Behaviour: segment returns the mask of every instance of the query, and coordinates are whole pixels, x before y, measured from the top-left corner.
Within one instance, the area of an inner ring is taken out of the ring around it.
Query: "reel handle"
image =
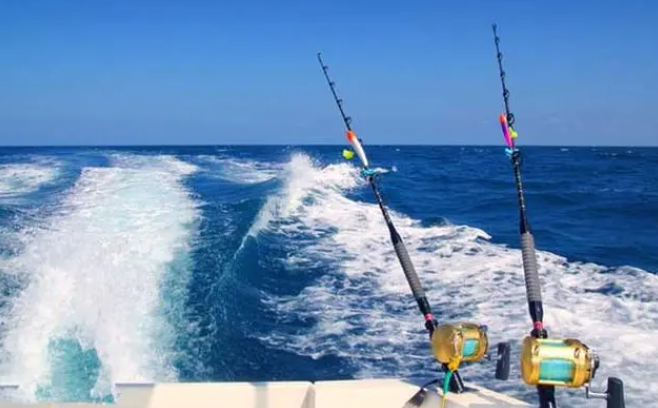
[[[608,378],[607,403],[607,408],[625,408],[624,388],[622,380],[618,378],[612,377]]]
[[[586,396],[588,399],[595,398],[607,399],[606,408],[625,408],[625,403],[623,382],[621,379],[614,377],[610,377],[608,380],[607,390],[602,393],[591,391],[589,387],[586,388]]]
[[[509,342],[500,342],[498,346],[497,352],[498,356],[496,365],[495,378],[499,380],[508,380],[510,372],[510,346]]]

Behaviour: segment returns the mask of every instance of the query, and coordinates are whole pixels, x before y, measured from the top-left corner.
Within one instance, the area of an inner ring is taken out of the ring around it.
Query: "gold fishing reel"
[[[478,325],[473,323],[461,322],[459,323],[445,324],[433,327],[431,338],[433,353],[437,361],[442,364],[445,374],[443,381],[441,407],[445,407],[447,392],[463,393],[466,389],[458,370],[462,362],[477,362],[491,357],[488,355],[489,343],[486,326]],[[498,359],[496,363],[496,379],[507,380],[509,376],[509,362],[510,348],[508,343],[499,343],[498,348]]]
[[[440,325],[434,329],[431,340],[434,357],[451,371],[457,370],[462,361],[467,362],[473,362],[482,360],[485,356],[487,352],[489,343],[485,326],[481,326],[471,323],[457,323]]]
[[[578,388],[590,383],[594,376],[599,364],[599,359],[587,346],[578,340],[572,339],[540,339],[528,336],[523,339],[521,355],[521,369],[524,382],[529,385],[549,385],[573,388]]]
[[[535,386],[539,385],[575,388],[585,387],[586,399],[598,398],[607,400],[607,408],[624,408],[625,404],[623,383],[620,379],[613,377],[608,378],[606,391],[592,391],[591,384],[599,367],[599,357],[590,348],[580,341],[575,339],[540,339],[528,336],[523,339],[521,354],[521,364],[522,378],[526,384]]]
[[[448,373],[454,373],[459,378],[457,371],[462,362],[478,362],[484,360],[494,360],[489,352],[489,342],[486,326],[465,322],[446,324],[435,327],[432,333],[431,340],[434,357],[440,363]],[[495,378],[501,380],[508,380],[510,371],[510,345],[506,342],[500,342],[497,347]],[[457,380],[455,385],[451,384],[451,392],[463,392],[464,388],[461,380]]]

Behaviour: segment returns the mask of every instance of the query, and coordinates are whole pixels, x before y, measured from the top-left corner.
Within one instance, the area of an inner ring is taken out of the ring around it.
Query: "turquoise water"
[[[430,378],[437,373],[422,322],[394,254],[381,215],[356,167],[340,158],[342,147],[216,147],[88,148],[5,148],[0,155],[0,382],[22,385],[16,398],[70,400],[111,400],[116,382],[239,380],[243,381],[396,377]],[[531,148],[525,149],[524,175],[530,218],[538,245],[548,330],[552,336],[578,337],[601,354],[600,383],[610,374],[626,380],[629,406],[656,401],[658,391],[646,383],[658,370],[658,277],[658,211],[658,149],[620,148]],[[534,390],[521,385],[517,360],[521,338],[529,332],[518,239],[516,197],[510,165],[500,147],[376,147],[368,147],[371,163],[387,171],[381,178],[382,189],[439,321],[471,321],[488,325],[491,344],[513,342],[513,379],[504,383],[494,381],[492,364],[473,364],[461,370],[465,378],[530,401],[535,399]],[[561,407],[586,406],[580,391],[558,391]]]

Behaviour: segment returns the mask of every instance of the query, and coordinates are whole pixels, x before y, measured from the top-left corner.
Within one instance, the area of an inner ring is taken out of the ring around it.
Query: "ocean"
[[[22,400],[112,400],[115,383],[163,381],[263,381],[401,377],[413,379],[434,378],[438,372],[419,313],[392,248],[383,219],[356,164],[340,157],[343,146],[181,146],[173,147],[100,147],[2,148],[0,160],[0,384],[19,384],[19,390],[5,390],[4,397]],[[552,337],[578,337],[601,356],[601,368],[593,384],[602,388],[607,375],[624,379],[629,407],[654,405],[658,396],[658,287],[658,148],[523,147],[525,189],[530,221],[534,231],[543,286],[546,327]],[[531,328],[525,297],[518,233],[518,210],[511,166],[501,147],[455,146],[366,146],[372,164],[381,169],[380,187],[440,322],[470,321],[488,325],[491,344],[510,340],[513,350],[512,378],[505,382],[494,380],[494,363],[471,364],[460,370],[465,379],[534,403],[535,390],[521,384],[518,358],[521,339]],[[585,402],[583,390],[557,391],[560,407],[603,406],[601,401]]]

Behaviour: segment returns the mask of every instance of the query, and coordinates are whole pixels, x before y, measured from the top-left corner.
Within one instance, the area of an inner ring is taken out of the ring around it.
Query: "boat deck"
[[[128,384],[118,385],[117,403],[110,405],[119,408],[361,408],[367,407],[380,408],[404,408],[427,407],[438,408],[440,404],[440,395],[433,391],[420,394],[418,385],[395,379],[388,380],[364,380],[301,382],[229,383],[173,383],[151,384]],[[489,408],[528,407],[528,404],[509,397],[468,383],[469,392],[462,394],[448,394],[447,408]],[[30,404],[0,401],[0,408],[97,408],[101,405],[87,403],[46,403]]]

